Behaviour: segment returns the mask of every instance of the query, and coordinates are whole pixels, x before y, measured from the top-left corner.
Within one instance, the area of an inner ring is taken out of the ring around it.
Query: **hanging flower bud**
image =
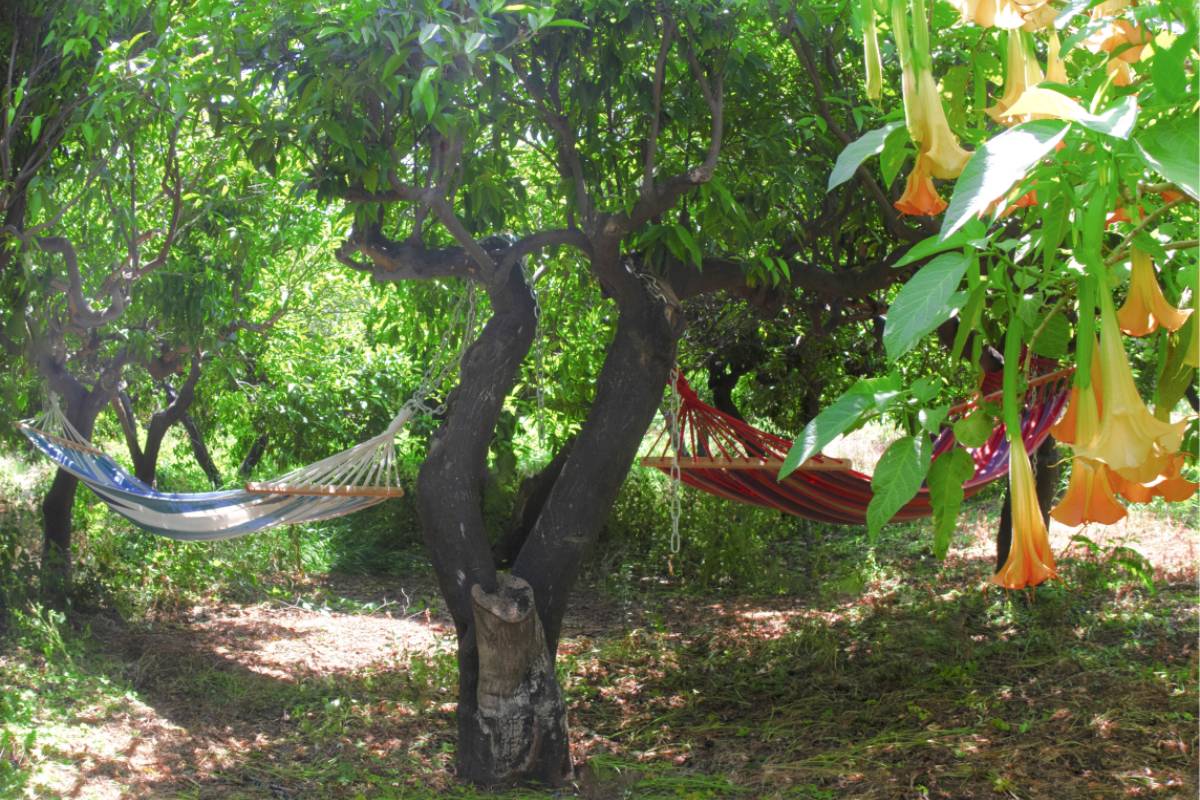
[[[879,100],[881,96],[882,84],[882,66],[879,48],[874,0],[863,0],[861,7],[863,16],[864,58],[865,62],[866,94],[870,100]]]
[[[1005,116],[1004,112],[1015,104],[1028,87],[1035,86],[1043,80],[1044,76],[1035,54],[1030,49],[1023,32],[1014,30],[1007,33],[1006,62],[1004,92],[996,104],[985,110],[993,119],[1010,125],[1029,120],[1039,115]]]
[[[1166,300],[1158,283],[1150,255],[1134,247],[1131,256],[1132,264],[1130,288],[1125,302],[1117,313],[1117,320],[1122,331],[1130,336],[1141,337],[1153,333],[1161,326],[1170,331],[1176,331],[1184,324],[1192,313],[1191,309],[1177,309]]]
[[[1046,81],[1062,84],[1068,84],[1068,78],[1064,62],[1060,56],[1061,50],[1061,42],[1056,31],[1052,28],[1048,38],[1047,53]]]
[[[930,172],[931,166],[926,155],[922,153],[917,156],[915,164],[907,179],[905,191],[901,197],[895,202],[894,207],[903,214],[915,216],[934,216],[945,210],[947,204],[939,195],[932,181]]]
[[[1009,478],[1012,515],[1012,541],[1006,562],[992,578],[991,582],[1009,589],[1019,589],[1040,584],[1046,580],[1057,577],[1055,561],[1048,539],[1048,534],[1038,501],[1030,462],[1021,437],[1016,435],[1011,444]]]

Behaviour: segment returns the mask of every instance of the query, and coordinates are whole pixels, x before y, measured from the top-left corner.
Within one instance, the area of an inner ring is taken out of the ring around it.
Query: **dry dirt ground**
[[[302,586],[293,602],[201,606],[133,628],[104,614],[87,620],[112,684],[130,690],[96,699],[81,696],[69,714],[46,722],[38,737],[52,756],[39,759],[26,794],[33,797],[102,798],[151,797],[420,797],[456,791],[451,773],[453,730],[452,630],[430,581],[334,577]],[[883,742],[855,730],[853,697],[830,706],[834,719],[807,720],[802,730],[789,730],[788,710],[769,714],[715,676],[705,691],[732,693],[725,705],[690,719],[686,744],[668,724],[673,712],[692,703],[687,688],[671,682],[667,673],[697,668],[687,660],[717,658],[723,642],[754,641],[754,658],[772,659],[772,642],[813,632],[788,658],[820,665],[829,642],[814,626],[830,630],[870,605],[887,606],[889,591],[884,587],[851,603],[814,606],[797,599],[710,602],[668,599],[654,613],[591,589],[581,592],[567,621],[562,660],[572,701],[574,748],[578,758],[592,760],[574,791],[585,797],[981,797],[1196,796],[1195,717],[1158,730],[1151,721],[1179,716],[1167,691],[1114,699],[1112,711],[1085,717],[1063,694],[1040,708],[1038,723],[1060,732],[1061,746],[1032,735],[1023,745],[1001,711],[984,711],[979,727],[957,727],[938,697],[905,697],[895,713],[920,717],[919,742],[897,734]],[[1190,527],[1137,517],[1129,524],[1087,534],[1104,548],[1125,544],[1147,555],[1163,582],[1196,582],[1197,535]],[[974,570],[975,580],[954,581],[954,591],[978,591],[992,544],[982,527],[975,538],[953,551],[946,569]],[[655,764],[675,768],[700,763],[752,789],[740,791],[716,778],[654,793]],[[826,694],[861,691],[849,685],[859,645],[833,644]],[[1038,775],[1037,763],[1074,760],[1079,780],[1064,786],[1020,784],[1020,778]],[[922,764],[920,775],[945,775],[941,791],[896,766],[911,748],[914,761],[936,759],[929,748],[946,753],[943,765]],[[1052,693],[1105,691],[1103,676],[1066,675]],[[1157,644],[1183,651],[1162,656],[1195,679],[1195,648],[1184,640]],[[971,762],[1002,734],[1016,742],[994,763]],[[647,772],[599,769],[613,757],[647,765]],[[788,786],[801,768],[806,777],[794,794],[774,794],[770,786]],[[1070,549],[1070,532],[1057,527],[1052,538],[1058,553]],[[1015,678],[1007,700],[1021,706],[1028,688]],[[1161,714],[1138,725],[1133,709],[1144,707]],[[973,769],[987,771],[986,779],[961,777]],[[884,702],[862,715],[893,710]],[[1033,653],[1022,668],[1038,669]],[[836,740],[841,730],[856,743]]]

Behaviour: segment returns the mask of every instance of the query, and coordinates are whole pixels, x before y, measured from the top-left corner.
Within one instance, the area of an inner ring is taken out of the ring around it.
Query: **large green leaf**
[[[1031,348],[1036,355],[1054,359],[1061,359],[1067,354],[1071,337],[1071,329],[1070,324],[1063,312],[1057,312],[1045,320],[1040,330],[1037,337],[1032,343]]]
[[[943,254],[933,259],[914,274],[901,289],[888,309],[883,337],[883,343],[889,359],[895,360],[913,347],[919,340],[948,319],[965,302],[965,295],[957,291],[971,259],[961,251]]]
[[[980,250],[987,246],[987,232],[986,227],[979,219],[972,219],[960,230],[948,237],[944,238],[939,235],[929,236],[912,247],[896,262],[895,266],[899,268],[939,253],[965,246],[970,246]]]
[[[928,484],[933,513],[934,540],[933,551],[937,558],[943,559],[947,552],[964,495],[963,483],[974,474],[974,461],[966,451],[958,447],[954,447],[934,460],[928,474]]]
[[[835,438],[849,429],[859,421],[864,413],[875,406],[875,399],[869,394],[856,392],[852,390],[824,409],[806,425],[803,431],[793,444],[784,461],[778,477],[781,480],[814,455],[818,453]]]
[[[871,484],[873,494],[867,509],[868,534],[873,543],[882,528],[919,490],[930,467],[931,443],[928,437],[923,434],[917,437],[906,436],[893,443],[882,455],[873,474]]]
[[[858,168],[868,157],[881,153],[889,136],[895,130],[905,123],[902,121],[895,121],[867,133],[845,147],[839,155],[828,180],[827,191],[831,190],[850,179]]]
[[[1135,141],[1142,156],[1148,165],[1196,199],[1200,199],[1200,160],[1197,152],[1200,148],[1200,119],[1195,113],[1187,116],[1158,124],[1136,137]]]
[[[973,219],[983,214],[989,205],[1007,192],[1028,173],[1029,169],[1049,153],[1066,134],[1070,124],[1059,120],[1041,120],[1016,126],[996,136],[976,149],[957,181],[940,232],[940,237],[945,240]]]

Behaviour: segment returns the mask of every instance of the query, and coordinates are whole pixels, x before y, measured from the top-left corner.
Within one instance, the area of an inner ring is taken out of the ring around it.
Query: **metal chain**
[[[444,385],[459,369],[466,351],[473,342],[476,334],[477,298],[474,282],[468,282],[466,291],[459,299],[452,312],[451,322],[444,330],[434,355],[430,360],[416,390],[401,409],[391,427],[397,427],[413,415],[418,413],[435,417],[443,415],[447,409],[448,393],[442,393],[440,402],[434,407],[428,401],[435,391]],[[457,356],[448,360],[445,355],[451,350],[451,338],[459,328],[458,320],[461,320],[462,334]]]
[[[671,520],[671,530],[669,544],[669,550],[672,557],[680,553],[681,543],[680,523],[681,517],[681,472],[679,462],[679,455],[682,444],[680,437],[681,423],[680,419],[681,399],[677,383],[679,371],[676,366],[670,373],[670,397],[668,406],[670,434],[672,449],[669,496]],[[665,310],[678,303],[668,297],[659,281],[652,273],[635,271],[630,263],[625,266],[643,285],[650,297],[663,304]],[[673,574],[672,558],[668,560],[668,570]]]
[[[544,366],[544,339],[542,327],[542,311],[540,303],[540,299],[526,261],[522,261],[522,272],[527,286],[534,302],[535,331],[534,352],[534,357],[536,409],[535,420],[537,435],[539,446],[545,447],[545,431]]]
[[[677,366],[670,373],[670,390],[671,394],[669,402],[670,416],[670,435],[672,446],[672,460],[670,472],[670,502],[671,524],[670,551],[673,557],[679,553],[681,545],[680,525],[681,513],[681,475],[679,456],[682,444],[680,440],[681,432],[681,398],[677,383],[679,371]]]

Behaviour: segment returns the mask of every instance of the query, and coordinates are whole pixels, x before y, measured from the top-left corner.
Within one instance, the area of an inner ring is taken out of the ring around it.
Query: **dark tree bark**
[[[744,420],[732,397],[732,393],[742,376],[746,374],[746,370],[715,361],[708,370],[708,385],[713,394],[715,408],[739,420]]]
[[[513,573],[531,584],[551,654],[556,651],[567,600],[583,563],[583,557],[596,540],[636,454],[637,447],[655,415],[674,364],[677,340],[682,330],[682,320],[630,279],[634,285],[612,292],[620,309],[613,340],[598,379],[595,400],[562,472],[513,567]]]
[[[487,451],[505,399],[514,386],[521,363],[531,346],[536,326],[536,303],[518,268],[511,268],[487,287],[494,314],[463,358],[460,383],[450,396],[448,416],[434,436],[419,474],[417,504],[427,548],[457,628],[459,669],[458,776],[478,784],[497,785],[535,780],[558,786],[571,776],[565,709],[528,588],[496,575],[481,508]]]
[[[269,434],[263,433],[255,440],[240,464],[238,468],[238,473],[239,479],[244,480],[248,479],[255,468],[258,464],[265,453],[269,440]]]
[[[167,406],[153,413],[147,426],[144,445],[140,445],[134,412],[128,394],[120,391],[113,400],[113,406],[118,416],[134,468],[134,476],[148,485],[153,485],[156,479],[157,463],[160,455],[162,442],[171,427],[182,420],[194,400],[194,390],[200,375],[201,358],[197,353],[193,357],[188,376],[178,393],[166,384]],[[217,469],[208,457],[208,464],[212,471],[204,468],[211,481]],[[207,450],[200,439],[200,446],[207,457]],[[213,485],[220,485],[218,473]]]
[[[181,415],[180,421],[186,432],[195,460],[205,474],[213,488],[218,488],[223,484],[220,472],[212,458],[205,441],[203,435],[193,417],[186,412]]]
[[[60,468],[56,472],[50,488],[44,498],[41,507],[43,518],[43,547],[41,569],[41,588],[46,602],[59,607],[64,606],[71,582],[71,554],[72,516],[78,481],[75,476]],[[90,439],[97,416],[112,394],[110,390],[99,384],[90,391],[72,379],[72,386],[62,382],[56,389],[66,404],[65,416],[81,435]]]
[[[507,568],[511,566],[536,522],[553,486],[558,479],[574,444],[574,437],[566,443],[543,469],[523,480],[516,494],[511,523],[492,548],[493,558],[497,568]]]

